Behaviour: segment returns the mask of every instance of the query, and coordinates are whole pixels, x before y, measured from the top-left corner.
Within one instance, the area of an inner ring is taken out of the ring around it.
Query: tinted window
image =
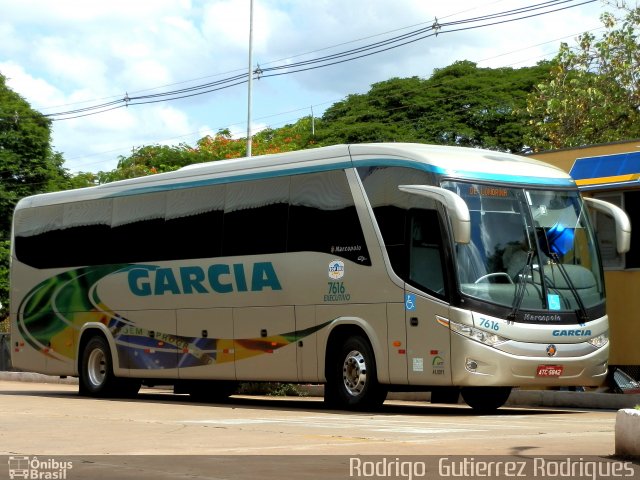
[[[271,179],[234,183],[227,185],[224,219],[224,235],[223,256],[267,254],[286,252],[286,238],[289,204],[289,176]]]
[[[88,201],[22,210],[17,213],[15,245],[17,257],[24,263],[39,268],[47,268],[212,257],[220,255],[222,240],[222,229],[224,198],[224,186],[215,186],[158,193]]]
[[[411,237],[409,252],[408,282],[422,289],[441,295],[446,295],[446,288],[444,276],[444,252],[438,212],[434,210],[421,210],[415,209],[409,211],[408,220]]]
[[[15,233],[14,246],[16,255],[23,263],[40,268],[48,268],[85,265],[90,264],[99,256],[103,256],[111,244],[111,228],[112,200],[93,200],[74,204],[45,206],[18,211],[15,220]]]
[[[398,185],[434,185],[435,179],[433,175],[423,171],[399,167],[367,167],[358,170],[382,237],[393,270],[400,278],[413,285],[437,296],[446,296],[446,289],[443,238],[443,230],[436,204],[433,200],[403,192],[398,189]]]
[[[344,170],[329,172],[173,190],[155,193],[89,201],[19,210],[16,217],[15,250],[20,261],[38,268],[69,267],[87,265],[142,262],[242,255],[274,254],[289,251],[314,251],[339,256],[368,266],[371,262]]]
[[[291,193],[290,220],[288,242],[288,251],[317,251],[342,257],[364,265],[371,264],[363,233],[344,170],[296,176],[291,177]]]
[[[174,190],[167,193],[167,202],[165,216],[165,232],[161,240],[163,246],[158,253],[157,260],[165,260],[187,258],[207,258],[220,256],[222,251],[224,206],[226,189],[224,185],[215,185],[196,188]]]
[[[166,193],[152,193],[154,194],[118,197],[113,200],[113,213],[111,223],[110,242],[105,251],[96,253],[99,258],[103,258],[103,263],[126,263],[139,261],[143,262],[153,260],[163,248],[164,230],[164,220],[166,200]],[[102,257],[106,253],[106,258]]]

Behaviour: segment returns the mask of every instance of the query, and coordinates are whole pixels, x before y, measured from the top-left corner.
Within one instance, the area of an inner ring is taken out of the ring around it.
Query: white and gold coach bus
[[[282,154],[193,165],[177,171],[81,189],[22,198],[14,213],[11,267],[11,336],[13,365],[18,369],[79,378],[79,393],[92,396],[135,395],[142,384],[173,384],[176,391],[216,399],[230,395],[239,381],[268,381],[325,384],[325,402],[335,408],[367,409],[381,405],[388,391],[417,390],[458,394],[477,411],[492,411],[505,403],[512,387],[598,386],[607,376],[608,330],[602,267],[585,205],[572,178],[559,169],[531,159],[485,150],[400,143],[341,145]],[[630,229],[625,212],[602,201],[588,200],[593,207],[614,217],[619,251],[628,249]]]

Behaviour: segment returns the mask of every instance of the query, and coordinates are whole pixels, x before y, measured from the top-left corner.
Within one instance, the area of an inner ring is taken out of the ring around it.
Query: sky
[[[251,94],[251,132],[267,127],[278,128],[308,115],[321,116],[325,109],[351,94],[366,93],[374,83],[397,77],[430,77],[434,70],[464,59],[474,62],[480,67],[525,67],[555,56],[562,41],[572,45],[579,34],[588,31],[602,33],[600,14],[609,9],[599,0],[581,5],[585,0],[566,0],[552,8],[574,7],[529,18],[481,27],[487,21],[463,24],[479,27],[455,32],[448,23],[545,3],[537,0],[253,0],[253,19],[250,23],[251,0],[0,0],[0,73],[7,78],[7,85],[29,102],[33,108],[56,119],[52,126],[53,149],[64,156],[64,167],[73,173],[114,170],[119,157],[131,155],[132,149],[146,145],[195,145],[198,139],[227,128],[237,137],[246,137],[248,112],[249,31],[252,24],[252,69],[280,67],[279,74],[253,80]],[[362,47],[434,25],[441,25],[438,33],[387,51],[325,67],[296,72],[293,63]],[[123,99],[171,91],[228,79],[239,75],[238,85],[176,100],[125,106]],[[85,116],[55,114],[114,101],[120,108]],[[502,17],[511,20],[525,14]]]

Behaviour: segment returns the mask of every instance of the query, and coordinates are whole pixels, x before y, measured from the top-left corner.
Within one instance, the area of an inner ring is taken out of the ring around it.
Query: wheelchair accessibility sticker
[[[416,309],[416,298],[415,294],[406,294],[405,302],[405,306],[406,310],[411,311]]]

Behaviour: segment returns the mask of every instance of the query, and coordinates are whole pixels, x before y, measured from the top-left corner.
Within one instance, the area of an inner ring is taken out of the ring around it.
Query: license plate
[[[539,365],[537,368],[537,377],[561,377],[563,370],[563,365],[557,365],[553,366],[549,365]]]

